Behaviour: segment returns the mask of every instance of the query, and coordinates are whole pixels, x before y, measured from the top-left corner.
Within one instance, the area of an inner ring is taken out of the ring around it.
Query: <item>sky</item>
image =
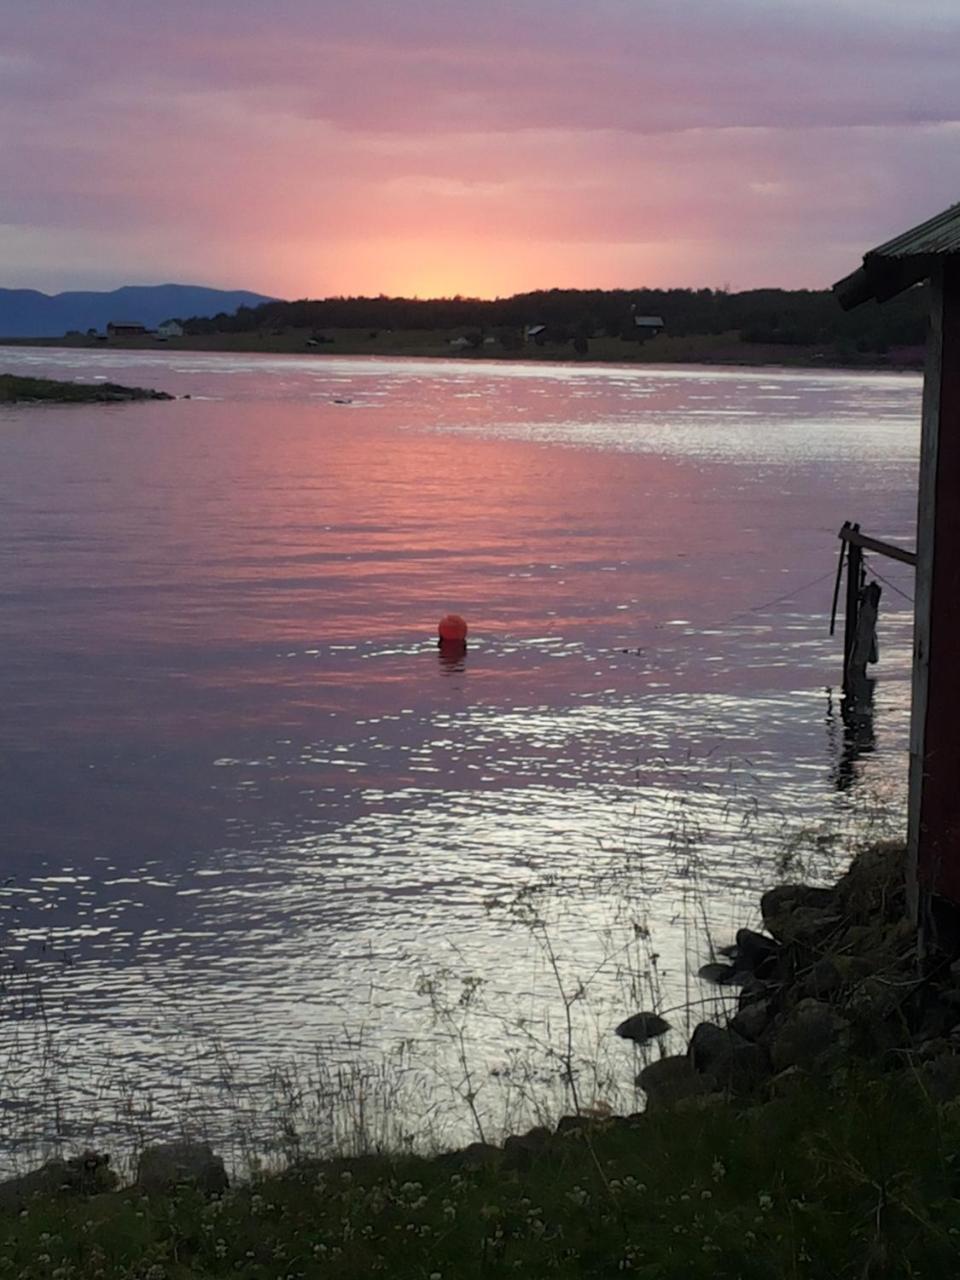
[[[354,293],[491,297],[550,287],[825,287],[857,266],[863,251],[960,199],[960,0],[180,0],[0,0],[0,286],[60,290],[170,281],[249,289],[292,299]]]

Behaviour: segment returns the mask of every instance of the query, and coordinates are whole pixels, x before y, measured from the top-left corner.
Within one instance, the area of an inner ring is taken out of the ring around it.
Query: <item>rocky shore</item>
[[[132,387],[107,382],[89,383],[78,383],[0,373],[0,403],[110,403],[151,400],[173,400],[173,396],[164,392],[146,388]]]

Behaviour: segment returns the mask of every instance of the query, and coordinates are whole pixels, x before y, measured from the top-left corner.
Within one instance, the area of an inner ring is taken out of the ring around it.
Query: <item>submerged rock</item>
[[[657,1014],[649,1012],[639,1012],[619,1024],[615,1029],[615,1034],[622,1038],[633,1040],[636,1044],[641,1044],[666,1033],[670,1028],[670,1024]]]

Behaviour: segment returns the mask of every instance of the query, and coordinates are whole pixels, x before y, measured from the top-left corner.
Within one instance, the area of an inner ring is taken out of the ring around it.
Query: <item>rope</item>
[[[905,592],[886,578],[877,570],[871,561],[870,572],[887,586],[911,604],[914,604],[914,597]]]
[[[836,569],[831,568],[828,572],[779,596],[733,615],[718,625],[723,626],[749,614],[760,612],[773,606],[791,599],[808,589],[834,577]]]

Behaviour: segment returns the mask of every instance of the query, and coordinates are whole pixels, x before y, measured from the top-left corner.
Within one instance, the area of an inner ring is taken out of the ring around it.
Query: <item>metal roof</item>
[[[634,321],[635,325],[643,327],[663,327],[664,323],[662,317],[658,316],[644,315],[634,315]]]
[[[960,254],[960,202],[864,254],[862,267],[835,284],[833,288],[843,309],[848,310],[872,299],[882,302],[931,275],[938,259],[946,255]]]
[[[869,252],[867,257],[903,258],[932,254],[947,254],[960,252],[960,203],[951,206],[946,210]]]

